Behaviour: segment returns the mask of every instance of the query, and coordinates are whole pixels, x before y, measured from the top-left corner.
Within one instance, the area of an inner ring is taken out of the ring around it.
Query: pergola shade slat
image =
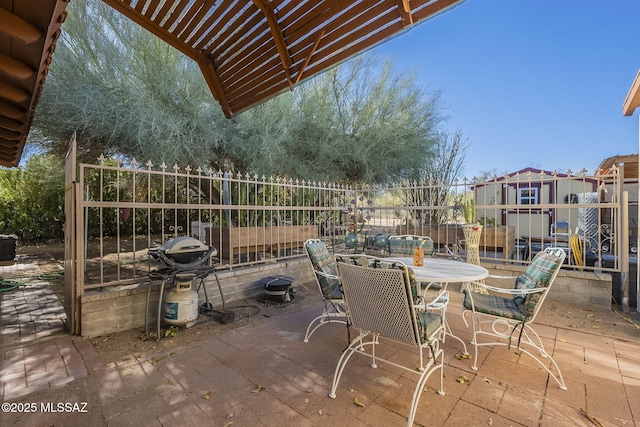
[[[269,99],[286,90],[294,90],[295,85],[423,21],[455,7],[465,0],[149,0],[102,0],[108,5],[197,62],[212,93],[226,116],[230,117]],[[9,58],[0,69],[0,115],[24,124],[21,131],[14,121],[5,121],[4,140],[19,141],[16,149],[0,151],[0,166],[17,166],[20,159],[55,46],[66,11],[67,0],[1,0],[0,16],[5,24],[0,30],[0,37],[9,37],[14,42],[1,45],[21,47],[4,51],[0,48],[0,58]]]
[[[168,43],[199,62],[204,73],[215,72],[216,76],[205,77],[217,100],[225,99],[229,109],[222,107],[228,117],[286,90],[335,64],[375,45],[417,23],[459,4],[460,0],[416,0],[410,2],[399,0],[357,1],[342,0],[306,1],[282,0],[273,1],[263,0],[174,0],[163,3],[151,0],[148,7],[131,7],[130,3],[119,0],[103,0]],[[319,34],[323,34],[321,42],[317,41]],[[297,75],[304,68],[304,76]]]

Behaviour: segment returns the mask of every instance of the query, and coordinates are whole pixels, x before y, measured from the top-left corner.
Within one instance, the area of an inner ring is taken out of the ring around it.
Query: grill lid
[[[161,248],[163,249],[165,254],[186,254],[203,251],[208,251],[209,247],[200,241],[194,238],[186,236],[182,236],[167,241],[163,244]]]
[[[148,250],[149,255],[169,266],[181,269],[187,269],[196,268],[202,265],[212,256],[217,256],[217,249],[213,246],[208,246],[194,238],[186,236],[181,236],[167,241],[159,248]]]

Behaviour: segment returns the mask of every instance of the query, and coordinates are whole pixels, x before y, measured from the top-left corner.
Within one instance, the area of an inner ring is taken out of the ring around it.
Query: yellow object
[[[580,266],[584,265],[582,253],[582,242],[577,234],[572,234],[569,239],[569,242],[573,255],[574,260],[576,265]],[[577,270],[581,271],[584,270],[580,268]]]
[[[419,267],[424,266],[424,252],[421,245],[420,246],[416,246],[414,253],[413,265]]]

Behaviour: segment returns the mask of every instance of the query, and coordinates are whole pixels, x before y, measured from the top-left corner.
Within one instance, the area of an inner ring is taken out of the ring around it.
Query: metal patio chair
[[[336,367],[330,397],[335,398],[338,385],[347,364],[353,354],[358,353],[371,358],[371,365],[374,369],[380,361],[418,375],[418,379],[410,406],[407,425],[412,426],[419,401],[428,379],[433,372],[440,371],[440,384],[438,393],[444,396],[443,385],[443,351],[440,346],[444,333],[442,316],[436,312],[423,310],[414,306],[412,290],[415,286],[411,281],[408,267],[402,263],[364,255],[354,256],[342,256],[336,255],[338,272],[340,276],[350,325],[359,331],[358,336],[352,339],[340,358]],[[379,357],[376,353],[376,347],[387,340],[413,347],[419,355],[418,365],[407,366]]]
[[[304,247],[315,274],[316,282],[324,303],[323,312],[309,323],[303,342],[307,342],[313,333],[321,326],[328,323],[336,323],[347,324],[343,295],[340,286],[340,281],[337,274],[335,261],[333,255],[329,253],[328,249],[323,241],[318,239],[309,239],[304,243]]]
[[[434,250],[433,240],[429,236],[406,235],[395,235],[388,238],[388,255],[391,257],[413,257],[414,252],[416,245],[421,245],[423,248],[425,256],[429,256],[433,254]]]
[[[425,257],[426,256],[432,256],[434,252],[434,246],[433,241],[429,236],[407,235],[394,235],[389,237],[388,242],[388,257],[413,257],[415,248],[419,245],[423,247]],[[442,289],[440,283],[422,283],[425,288],[425,294],[428,289],[438,290]]]
[[[472,369],[477,370],[478,347],[503,345],[509,347],[514,346],[517,350],[530,356],[539,363],[558,384],[563,391],[567,389],[559,367],[552,357],[546,350],[540,337],[534,329],[532,325],[564,261],[566,254],[563,248],[546,248],[537,254],[522,275],[516,277],[498,276],[489,276],[495,279],[515,279],[515,287],[511,289],[492,286],[478,282],[474,283],[486,289],[490,294],[483,294],[465,290],[462,317],[468,327],[466,315],[471,315],[473,328],[472,343],[475,349]],[[490,341],[480,342],[479,337],[488,337]],[[547,360],[552,364],[544,363],[535,353]]]

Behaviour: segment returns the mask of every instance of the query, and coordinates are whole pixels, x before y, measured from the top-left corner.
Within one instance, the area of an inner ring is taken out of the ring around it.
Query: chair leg
[[[396,364],[388,360],[385,361],[394,366],[400,367],[413,373],[418,373],[419,377],[414,390],[408,417],[407,427],[412,427],[420,399],[427,382],[430,377],[434,372],[439,371],[440,379],[440,384],[438,394],[444,397],[444,352],[439,345],[441,337],[435,338],[437,341],[434,346],[429,348],[428,362],[421,369],[416,370]],[[328,397],[335,399],[339,382],[347,364],[354,353],[359,353],[365,356],[373,357],[372,367],[376,367],[375,345],[379,343],[379,338],[366,332],[362,332],[359,336],[352,340],[350,344],[340,357],[334,373],[332,387]],[[362,350],[364,345],[372,345],[371,353]],[[367,336],[371,337],[369,341],[363,341]],[[420,349],[420,357],[422,361],[422,353],[423,349]],[[444,332],[441,328],[440,335]]]
[[[422,394],[428,380],[433,373],[438,370],[440,371],[440,387],[437,393],[442,396],[446,394],[444,391],[443,380],[444,353],[442,349],[437,349],[435,356],[430,354],[431,363],[430,361],[430,366],[423,370],[417,382],[413,395],[408,418],[407,426],[412,427],[417,410],[418,405]],[[440,363],[435,362],[439,357]]]
[[[471,367],[472,370],[477,371],[478,369],[477,363],[478,357],[478,344],[477,335],[481,327],[479,320],[477,319],[477,315],[472,315],[472,323],[473,331],[471,343],[474,347],[474,352],[473,363]]]
[[[339,359],[334,375],[331,391],[329,394],[329,398],[335,399],[337,387],[345,367],[352,355],[356,352],[363,352],[363,346],[368,344],[375,345],[375,337],[372,341],[366,342],[362,341],[369,334],[363,331],[359,336],[352,340],[350,344],[343,352]]]
[[[313,319],[309,324],[307,328],[303,342],[307,343],[314,332],[321,326],[325,324],[332,323],[336,323],[347,324],[346,319],[346,313],[341,310],[340,306],[334,305],[328,302],[325,302],[325,306],[322,314]]]
[[[324,312],[319,316],[318,316],[311,321],[308,326],[306,332],[303,342],[307,343],[312,334],[321,326],[325,323],[326,323],[325,319],[326,315]],[[311,329],[312,325],[317,322],[318,322],[313,329]]]
[[[478,349],[479,346],[510,346],[515,348],[520,352],[528,355],[534,359],[539,365],[543,367],[552,378],[557,382],[560,389],[567,390],[565,382],[559,367],[551,355],[545,349],[541,339],[535,330],[528,324],[524,325],[524,329],[520,338],[509,333],[499,331],[501,326],[510,330],[515,326],[503,319],[498,319],[481,321],[476,318],[480,317],[477,314],[473,316],[473,332],[474,356],[472,369],[477,371]],[[495,338],[502,339],[502,341],[479,343],[478,339],[478,335],[484,335]],[[534,348],[541,357],[546,359],[551,363],[552,367],[547,366],[537,355],[528,350],[525,346]],[[490,324],[491,332],[486,331],[482,329],[483,324]],[[517,331],[512,332],[517,335]]]

